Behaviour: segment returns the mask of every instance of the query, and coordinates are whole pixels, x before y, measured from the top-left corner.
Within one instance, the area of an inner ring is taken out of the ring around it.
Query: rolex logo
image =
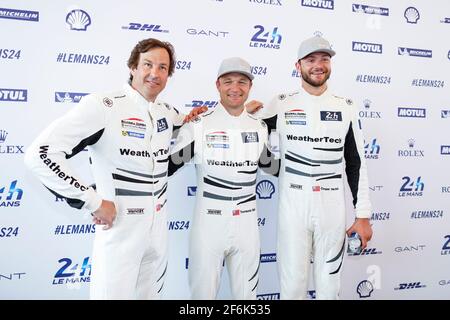
[[[371,105],[371,101],[368,99],[364,99],[363,102],[365,108],[368,109],[369,109]]]
[[[8,134],[9,133],[3,130],[0,130],[0,143],[3,143],[5,141]]]

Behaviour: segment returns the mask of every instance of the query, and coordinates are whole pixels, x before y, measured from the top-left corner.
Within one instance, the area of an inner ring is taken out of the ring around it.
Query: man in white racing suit
[[[181,128],[169,160],[169,175],[192,158],[196,166],[197,176],[197,192],[195,210],[190,232],[189,259],[188,273],[192,299],[215,299],[219,289],[224,259],[229,273],[231,291],[234,299],[256,299],[256,293],[260,256],[260,245],[257,218],[255,186],[259,159],[264,149],[268,134],[265,124],[247,113],[244,106],[252,84],[253,77],[250,66],[246,61],[240,58],[224,59],[219,69],[216,85],[220,95],[220,103],[213,111],[201,115]]]
[[[295,67],[302,77],[300,90],[290,93],[277,95],[269,104],[259,111],[258,117],[264,117],[270,131],[276,129],[279,136],[281,161],[279,176],[280,193],[279,204],[277,243],[277,256],[281,299],[306,299],[311,256],[314,263],[314,279],[317,299],[338,299],[340,283],[340,274],[344,253],[346,229],[344,187],[344,168],[352,195],[356,216],[355,221],[347,231],[348,236],[354,232],[359,233],[364,249],[373,234],[369,221],[371,210],[362,134],[357,115],[357,111],[351,100],[333,95],[327,88],[327,81],[331,72],[331,57],[335,55],[328,41],[321,37],[312,37],[302,42],[298,51],[298,61]],[[247,107],[255,110],[263,105],[257,101],[252,101]]]
[[[125,84],[123,89],[109,93],[93,94],[84,97],[77,107],[53,123],[39,135],[27,151],[25,159],[27,165],[51,192],[65,197],[71,206],[93,212],[94,222],[106,226],[96,229],[92,258],[92,268],[90,294],[90,299],[160,299],[167,267],[167,244],[166,199],[168,156],[173,127],[181,125],[184,117],[173,107],[157,99],[158,94],[164,89],[168,78],[174,71],[174,49],[170,43],[150,38],[139,42],[132,51],[128,61],[130,72],[129,84]],[[67,161],[87,146],[89,148],[93,174],[96,184],[96,190],[86,184],[71,169]]]

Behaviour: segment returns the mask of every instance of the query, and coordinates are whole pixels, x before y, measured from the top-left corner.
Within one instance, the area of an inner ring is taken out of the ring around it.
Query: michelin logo
[[[385,16],[389,16],[389,9],[387,8],[380,7],[376,7],[360,4],[353,4],[352,7],[352,11],[357,13],[374,14]]]
[[[6,19],[10,19],[21,20],[38,22],[39,20],[39,12],[35,11],[21,10],[16,9],[0,8],[0,18]]]
[[[260,261],[261,263],[276,262],[276,253],[270,253],[268,254],[261,254],[260,257]]]
[[[398,55],[403,55],[421,57],[428,58],[432,58],[432,50],[419,49],[403,47],[399,47],[398,50]]]
[[[83,97],[88,94],[86,93],[85,93],[65,92],[55,92],[55,102],[64,103],[79,103],[82,97]]]

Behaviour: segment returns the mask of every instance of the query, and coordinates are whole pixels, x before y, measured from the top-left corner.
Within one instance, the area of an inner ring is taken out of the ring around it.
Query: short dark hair
[[[140,41],[136,45],[131,52],[130,56],[128,60],[127,65],[130,69],[137,68],[139,60],[140,54],[148,51],[155,48],[163,48],[168,52],[170,60],[169,69],[169,77],[173,74],[175,67],[175,51],[173,46],[168,42],[161,41],[157,39],[153,38],[149,38]],[[132,81],[133,77],[130,72],[130,82]]]

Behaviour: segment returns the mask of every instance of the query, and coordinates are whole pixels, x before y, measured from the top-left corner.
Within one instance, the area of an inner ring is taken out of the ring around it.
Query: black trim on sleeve
[[[254,195],[249,198],[238,203],[237,205],[240,205],[251,201],[255,201],[256,199],[256,195]]]
[[[178,130],[183,126],[181,125],[173,125],[173,130],[172,139],[176,139],[176,138],[178,135]]]
[[[217,182],[210,179],[206,177],[203,177],[203,179],[204,183],[217,187],[225,189],[236,190],[242,189],[242,187],[231,187]]]
[[[72,149],[72,153],[70,154],[66,154],[66,159],[69,159],[77,154],[83,150],[86,146],[96,144],[101,137],[104,131],[104,128],[86,138],[80,141],[80,143]]]
[[[81,200],[72,198],[68,198],[61,195],[44,185],[52,194],[59,198],[60,198],[64,199],[69,206],[74,208],[79,209],[83,208],[85,202]],[[94,190],[95,189],[95,185],[93,185]]]
[[[194,154],[194,146],[195,140],[188,145],[174,154],[170,155],[168,163],[168,176],[172,176],[177,170],[184,166],[184,164],[188,162],[193,158]]]
[[[275,159],[275,157],[273,153],[268,149],[266,145],[264,145],[264,147],[258,162],[258,167],[262,169],[265,173],[278,177],[279,175],[280,167],[281,163],[280,159]]]
[[[352,126],[352,122],[350,122],[349,129],[345,138],[344,151],[344,156],[346,163],[346,167],[345,169],[349,186],[352,193],[353,199],[353,205],[356,206],[359,181],[360,175],[361,159],[357,148],[356,141],[354,135]]]
[[[255,174],[257,173],[257,169],[251,171],[239,170],[238,173],[251,174]]]
[[[265,172],[278,178],[281,163],[280,159],[276,160],[272,152],[268,149],[265,144],[259,160],[258,166]],[[276,130],[277,119],[277,115],[271,116],[273,117],[262,119],[266,125],[268,137],[272,131]]]
[[[268,129],[268,133],[270,136],[271,131],[276,130],[277,119],[277,115],[275,115],[269,118],[263,119],[262,119],[266,124]]]

